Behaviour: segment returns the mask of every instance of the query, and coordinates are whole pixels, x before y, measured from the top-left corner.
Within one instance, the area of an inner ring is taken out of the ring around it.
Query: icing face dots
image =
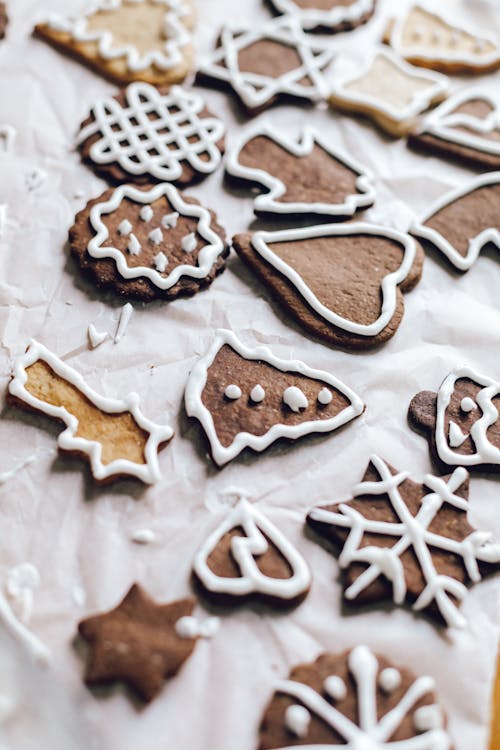
[[[468,413],[469,413],[478,409],[477,405],[473,400],[472,398],[468,397],[464,397],[461,402],[461,403],[460,407],[463,412]]]
[[[129,220],[125,219],[119,224],[118,231],[121,236],[127,236],[131,233],[133,228],[132,225]]]
[[[196,234],[192,233],[183,238],[182,243],[182,249],[187,253],[191,253],[195,251],[197,247],[197,243]]]
[[[130,238],[127,247],[128,252],[132,255],[139,255],[141,252],[141,246],[137,238],[134,234],[130,234]]]
[[[416,710],[413,716],[415,729],[419,732],[425,732],[442,729],[443,723],[441,712],[437,705],[425,705]]]
[[[163,241],[163,234],[160,228],[156,228],[150,233],[148,237],[149,241],[155,245],[160,245]]]
[[[147,223],[148,221],[149,223],[152,219],[154,214],[153,210],[150,205],[145,205],[141,210],[139,215],[141,220]]]
[[[311,715],[307,709],[300,705],[293,705],[288,707],[285,713],[285,725],[288,731],[299,739],[302,739],[306,737],[308,733],[311,720]]]
[[[231,400],[239,400],[242,396],[242,392],[240,387],[234,384],[231,384],[226,388],[225,393],[225,397]]]
[[[160,273],[164,273],[168,266],[168,260],[166,256],[162,251],[155,256],[154,261],[155,266],[156,270]]]
[[[464,443],[468,436],[464,434],[460,427],[456,423],[452,421],[449,427],[449,442],[451,447],[454,448],[460,447]]]
[[[330,390],[326,389],[328,388],[324,388],[319,392],[318,397],[318,402],[322,405],[327,405],[331,403],[333,399],[333,395]]]
[[[262,402],[265,398],[266,393],[262,386],[258,383],[252,390],[250,394],[250,399],[253,403],[257,404]]]
[[[347,695],[347,688],[345,683],[343,679],[336,675],[332,675],[325,680],[324,685],[324,690],[327,695],[335,701],[339,701],[344,700]]]
[[[162,222],[162,226],[166,229],[172,228],[176,228],[179,219],[179,215],[176,211],[172,213],[167,215],[163,217]]]
[[[297,413],[303,409],[307,409],[309,403],[304,393],[296,386],[291,386],[284,391],[283,396],[283,401],[292,411]]]
[[[400,672],[396,669],[392,668],[387,668],[382,670],[379,676],[379,685],[381,689],[384,693],[389,694],[393,692],[400,686],[401,682],[401,676]]]

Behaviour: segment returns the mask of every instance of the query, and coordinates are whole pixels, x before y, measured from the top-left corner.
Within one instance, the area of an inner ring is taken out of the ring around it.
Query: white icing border
[[[376,197],[373,173],[339,149],[335,148],[330,141],[310,126],[305,126],[298,140],[289,140],[269,122],[254,125],[228,153],[226,160],[226,171],[234,177],[251,182],[257,182],[270,191],[265,194],[257,196],[254,201],[254,210],[280,214],[307,213],[331,216],[352,216],[359,209],[373,205]],[[286,194],[288,188],[281,180],[264,169],[245,167],[239,161],[242,150],[253,140],[259,137],[266,137],[296,157],[301,158],[310,156],[316,144],[334,159],[340,162],[350,170],[358,174],[356,185],[359,194],[348,195],[344,203],[326,203],[284,202],[277,200]]]
[[[13,369],[13,377],[8,388],[11,395],[50,417],[60,420],[66,425],[66,429],[58,436],[57,445],[61,450],[86,454],[89,458],[92,474],[99,481],[121,475],[133,476],[147,484],[155,484],[161,477],[158,462],[158,451],[161,444],[171,439],[174,433],[170,427],[156,424],[145,417],[140,409],[139,397],[136,393],[132,393],[122,400],[110,399],[99,394],[89,387],[81,375],[38,342],[32,339],[26,353],[16,360]],[[140,465],[126,459],[118,459],[104,466],[101,459],[102,447],[100,443],[77,437],[78,419],[63,407],[57,407],[35,397],[24,387],[28,380],[27,368],[40,360],[48,364],[57,375],[71,384],[100,410],[110,414],[129,412],[139,427],[149,434],[145,449],[145,465]]]
[[[447,94],[449,90],[449,79],[442,74],[416,67],[399,58],[392,52],[382,47],[377,47],[366,65],[362,68],[357,70],[353,76],[351,73],[343,78],[337,78],[331,89],[331,95],[340,99],[349,104],[366,106],[384,115],[396,124],[403,123],[414,118],[427,109],[440,97]],[[407,76],[429,82],[429,88],[415,93],[410,103],[403,109],[397,109],[379,98],[365,93],[347,91],[345,87],[368,75],[378,57],[383,57]]]
[[[185,403],[188,416],[198,418],[205,431],[210,443],[214,461],[221,466],[232,460],[245,448],[249,447],[258,452],[262,452],[279,438],[284,437],[294,440],[311,433],[324,433],[333,431],[361,415],[365,408],[363,401],[348,387],[334,376],[324,371],[316,370],[297,360],[284,360],[277,357],[266,347],[249,348],[241,343],[234,333],[228,330],[219,330],[207,354],[196,363],[188,379],[185,394]],[[207,381],[208,371],[221,348],[227,344],[243,358],[250,360],[261,360],[284,372],[298,373],[313,379],[320,380],[341,392],[345,397],[351,401],[351,405],[329,420],[313,420],[297,425],[274,424],[266,434],[259,436],[244,432],[238,434],[230,446],[224,447],[219,440],[216,432],[212,415],[202,401],[202,395]]]
[[[203,280],[210,273],[214,264],[224,250],[225,244],[211,227],[211,213],[205,208],[195,204],[186,203],[177,189],[172,184],[162,183],[147,191],[142,190],[131,185],[123,185],[117,188],[110,199],[106,202],[95,204],[90,211],[90,223],[96,234],[86,247],[90,256],[97,259],[111,258],[115,261],[118,272],[125,279],[146,278],[161,290],[168,290],[176,284],[182,276]],[[102,243],[109,239],[109,233],[101,217],[117,210],[125,198],[147,205],[165,196],[177,213],[184,216],[193,217],[198,220],[198,232],[208,244],[200,250],[198,261],[198,266],[180,265],[173,269],[168,276],[162,276],[155,268],[143,266],[129,267],[124,253],[113,247],[102,247]]]
[[[261,257],[291,282],[308,305],[327,322],[346,332],[361,336],[371,337],[379,334],[389,325],[396,311],[398,299],[397,294],[398,286],[408,277],[415,261],[417,246],[413,238],[396,230],[366,223],[354,222],[339,224],[321,225],[303,229],[294,229],[275,232],[260,231],[253,235],[252,246]],[[362,324],[346,319],[325,306],[316,296],[297,271],[296,271],[270,249],[269,245],[285,242],[298,242],[314,238],[347,236],[366,234],[393,240],[404,248],[403,258],[400,268],[384,277],[381,285],[383,301],[379,318],[371,324]]]
[[[417,59],[436,64],[440,62],[462,64],[480,71],[484,68],[500,61],[500,48],[496,39],[490,35],[486,34],[479,35],[463,26],[457,26],[455,22],[448,18],[446,14],[438,13],[427,7],[423,2],[416,2],[410,7],[407,12],[396,20],[391,36],[390,46],[403,58],[410,59]],[[402,42],[402,35],[408,16],[415,7],[423,12],[438,19],[452,28],[470,35],[482,41],[488,42],[496,46],[497,52],[486,57],[483,55],[482,59],[470,54],[461,53],[461,55],[443,52],[434,54],[422,50],[417,46],[404,48]]]
[[[328,10],[322,10],[318,8],[301,8],[292,0],[272,0],[272,3],[280,13],[296,17],[304,30],[311,30],[319,28],[328,28],[335,29],[345,23],[359,23],[364,16],[374,10],[375,4],[375,0],[358,0],[350,6],[335,6]]]
[[[206,590],[213,593],[242,597],[257,594],[284,600],[294,600],[308,591],[311,584],[311,575],[309,567],[302,556],[277,527],[244,497],[225,517],[222,522],[209,536],[197,552],[193,566],[194,572]],[[208,558],[226,534],[240,526],[243,530],[246,536],[235,536],[231,541],[231,552],[240,571],[240,578],[219,577],[208,567]],[[265,553],[269,548],[269,542],[277,549],[290,566],[293,575],[285,579],[267,577],[260,571],[255,558]]]
[[[437,213],[477,190],[490,185],[500,184],[500,171],[483,174],[459,188],[447,194],[432,205],[422,217],[414,221],[409,230],[412,235],[428,241],[441,251],[458,270],[465,272],[469,270],[478,258],[482,249],[489,243],[493,243],[500,251],[500,230],[493,228],[486,228],[469,241],[469,246],[466,256],[462,256],[454,246],[436,230],[425,225]]]
[[[278,94],[285,94],[314,101],[326,99],[330,88],[322,72],[333,59],[336,53],[332,47],[318,42],[312,37],[304,33],[298,20],[292,16],[283,16],[268,22],[258,29],[245,29],[238,36],[236,31],[224,26],[222,31],[220,46],[209,60],[205,61],[198,69],[198,73],[229,83],[248,108],[256,109],[265,105]],[[242,73],[238,67],[238,51],[264,39],[275,41],[295,48],[302,62],[301,66],[279,77],[273,78],[253,73]],[[307,75],[314,85],[306,85],[298,83]]]
[[[99,55],[106,60],[114,60],[124,57],[128,71],[132,73],[138,73],[148,69],[153,65],[163,71],[171,70],[183,63],[184,57],[180,50],[191,43],[191,35],[180,19],[189,14],[187,6],[181,4],[176,0],[94,0],[92,6],[76,18],[66,18],[58,14],[51,14],[46,23],[49,28],[57,32],[67,33],[71,35],[73,41],[97,43]],[[141,56],[136,47],[131,44],[115,47],[112,31],[103,30],[87,31],[87,18],[101,11],[110,11],[120,8],[123,4],[135,5],[151,1],[156,4],[165,6],[165,16],[164,23],[169,35],[164,44],[162,51],[155,49]]]

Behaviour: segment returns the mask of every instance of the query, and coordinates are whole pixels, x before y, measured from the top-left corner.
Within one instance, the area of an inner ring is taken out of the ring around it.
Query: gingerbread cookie
[[[65,424],[66,430],[58,437],[58,447],[63,452],[85,457],[89,462],[93,476],[99,483],[127,476],[134,477],[148,484],[156,483],[161,477],[158,462],[158,451],[174,434],[169,426],[155,424],[144,416],[140,408],[137,394],[129,394],[125,400],[110,399],[97,393],[87,385],[81,375],[39,343],[33,341],[25,354],[16,361],[9,387],[9,397],[16,404],[29,410],[44,414]]]
[[[468,472],[461,466],[449,477],[426,476],[422,485],[409,480],[409,472],[397,472],[379,457],[373,456],[362,482],[355,488],[352,501],[314,509],[308,516],[308,522],[316,531],[342,550],[338,561],[344,573],[346,600],[360,604],[391,599],[397,604],[411,603],[415,611],[425,611],[449,627],[462,628],[467,624],[456,605],[466,597],[468,586],[481,580],[482,576],[500,570],[500,545],[490,541],[491,534],[475,530],[467,521],[469,481]]]
[[[254,598],[268,600],[278,605],[299,603],[308,593],[311,583],[311,576],[308,566],[300,554],[276,526],[272,523],[254,506],[245,499],[241,499],[233,510],[229,512],[218,527],[209,536],[196,555],[193,567],[193,572],[198,583],[211,599],[222,600],[227,603],[235,603]]]
[[[236,236],[233,241],[236,252],[272,292],[272,296],[305,330],[335,346],[358,349],[380,345],[395,334],[404,314],[403,292],[409,292],[421,278],[423,262],[423,250],[409,235],[374,225],[361,223],[347,223],[273,232],[261,232]]]
[[[270,0],[275,9],[282,14],[294,16],[298,19],[303,29],[307,30],[324,31],[335,33],[354,29],[369,21],[375,12],[376,0]]]
[[[0,2],[0,39],[3,39],[5,37],[8,24],[8,16],[6,6],[4,2]]]
[[[442,75],[429,71],[423,71],[402,61],[394,55],[381,48],[376,50],[365,69],[359,71],[343,80],[334,81],[329,100],[333,106],[348,113],[359,113],[371,119],[382,129],[395,137],[400,137],[407,134],[413,129],[420,114],[445,98],[448,92],[448,80]]]
[[[399,55],[415,65],[430,68],[451,74],[462,73],[483,73],[497,69],[500,65],[500,46],[494,38],[486,34],[477,35],[434,11],[437,6],[434,3],[432,11],[419,4],[415,4],[394,23],[387,36],[387,40],[395,51]]]
[[[221,330],[217,335],[207,354],[194,366],[187,384],[185,398],[187,414],[199,420],[208,438],[214,461],[221,467],[248,447],[260,453],[280,438],[294,440],[311,433],[324,433],[333,431],[364,413],[364,404],[356,394],[333,375],[310,368],[302,362],[278,359],[267,347],[250,348],[242,344],[231,331]]]
[[[255,198],[254,205],[256,213],[287,214],[314,214],[337,217],[350,217],[358,210],[373,205],[376,197],[372,173],[353,159],[341,152],[327,139],[310,127],[305,127],[298,141],[291,141],[268,124],[257,124],[228,155],[226,165],[227,173],[235,179],[267,188],[268,192]]]
[[[69,19],[54,13],[47,21],[36,26],[34,34],[62,52],[68,54],[119,85],[126,85],[134,81],[142,81],[160,86],[182,82],[191,68],[194,58],[190,30],[194,25],[194,11],[190,0],[95,0],[90,8],[78,16]]]
[[[100,287],[109,287],[121,296],[148,302],[158,298],[173,299],[181,295],[193,294],[206,287],[223,271],[228,251],[224,231],[218,224],[215,214],[201,206],[195,199],[182,195],[173,185],[161,184],[149,189],[126,185],[107,191],[99,198],[92,201],[77,216],[69,235],[71,252],[84,272],[91,276],[93,282]]]
[[[428,434],[433,455],[446,467],[460,466],[489,468],[500,467],[500,383],[467,367],[463,367],[449,374],[441,386],[438,393],[427,391],[419,393],[410,404],[409,417],[414,426]]]
[[[479,176],[464,187],[449,193],[430,208],[423,217],[413,223],[410,232],[415,236],[431,244],[449,260],[457,270],[464,272],[470,269],[486,246],[493,245],[500,251],[500,220],[498,208],[500,199],[500,172],[493,172]]]
[[[498,101],[487,92],[479,89],[469,89],[454,95],[429,114],[421,125],[409,137],[409,145],[414,148],[434,155],[447,157],[456,161],[461,165],[470,165],[485,171],[500,170],[500,110]]]
[[[132,689],[144,702],[150,702],[161,692],[166,678],[174,676],[193,652],[197,638],[186,636],[185,629],[182,625],[186,618],[191,617],[195,606],[195,599],[188,598],[167,604],[158,604],[136,583],[131,588],[121,603],[111,611],[84,620],[78,625],[79,634],[89,645],[85,678],[86,684],[90,687],[106,685],[116,682],[122,682]]]
[[[269,106],[279,97],[283,95],[314,101],[325,99],[329,92],[329,86],[323,72],[333,60],[334,50],[318,42],[303,32],[297,19],[292,16],[286,16],[269,22],[262,27],[237,33],[225,27],[222,32],[218,48],[212,58],[200,66],[196,76],[199,82],[210,82],[217,81],[230,86],[238,96],[249,112],[255,113]]]
[[[314,663],[295,666],[288,679],[277,682],[273,697],[264,714],[260,729],[259,750],[289,749],[293,747],[302,747],[306,750],[362,750],[412,750],[452,750],[452,741],[446,730],[446,717],[437,702],[434,680],[430,677],[415,678],[409,670],[397,668],[386,659],[375,655],[365,646],[360,646],[339,655],[324,653]]]
[[[206,109],[202,97],[177,86],[167,89],[158,89],[146,83],[139,82],[131,84],[118,95],[101,100],[92,109],[90,116],[83,123],[78,139],[78,146],[83,159],[100,175],[114,182],[132,181],[140,184],[153,181],[170,182],[185,186],[216,171],[221,164],[224,145],[225,125]]]

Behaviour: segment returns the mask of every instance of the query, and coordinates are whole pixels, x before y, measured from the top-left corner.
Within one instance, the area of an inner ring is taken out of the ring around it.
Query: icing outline
[[[335,6],[328,10],[322,10],[319,8],[301,8],[292,0],[272,0],[272,3],[278,11],[285,15],[291,15],[296,17],[299,21],[303,29],[310,30],[322,27],[335,29],[347,22],[352,23],[361,22],[365,15],[373,11],[375,7],[375,0],[358,0],[350,6]]]

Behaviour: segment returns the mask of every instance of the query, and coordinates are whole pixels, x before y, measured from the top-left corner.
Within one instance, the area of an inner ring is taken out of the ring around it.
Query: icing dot
[[[387,668],[382,670],[379,676],[379,683],[380,687],[385,693],[390,694],[400,686],[401,682],[401,677],[400,673],[397,669],[391,668]]]
[[[416,710],[413,716],[415,729],[419,732],[425,732],[442,728],[443,724],[442,715],[440,709],[437,705],[426,705],[428,706],[423,706]]]
[[[189,639],[193,639],[197,637],[199,630],[199,626],[198,622],[195,617],[190,616],[186,616],[181,618],[176,622],[175,629],[177,634],[180,638]]]
[[[327,405],[330,404],[333,399],[333,395],[329,389],[325,388],[324,388],[319,392],[318,397],[318,402],[323,405]]]
[[[327,678],[324,683],[324,690],[333,700],[338,701],[342,700],[346,697],[347,693],[347,688],[343,679],[338,676],[333,675]]]
[[[146,222],[150,222],[153,217],[154,213],[152,208],[148,205],[144,205],[146,206],[143,206],[140,212],[140,217],[142,221]]]
[[[167,229],[176,227],[178,222],[179,217],[179,213],[175,212],[164,216],[161,223],[163,227]]]
[[[128,252],[132,255],[139,255],[141,252],[141,246],[137,238],[134,234],[131,234],[127,247]]]
[[[300,705],[292,705],[287,708],[285,715],[285,725],[288,731],[301,739],[305,738],[308,732],[311,720],[311,715],[305,707]]]
[[[168,266],[168,260],[166,256],[162,251],[155,256],[154,261],[155,266],[156,270],[160,273],[164,273]]]
[[[138,529],[133,533],[131,538],[134,543],[142,545],[146,545],[150,544],[154,542],[156,538],[154,532],[149,529],[146,528],[142,529]]]
[[[118,233],[122,236],[128,236],[132,231],[133,227],[130,221],[126,219],[125,219],[119,224],[118,229]]]
[[[190,253],[197,249],[197,243],[196,234],[192,233],[183,238],[182,243],[182,249],[186,252]]]
[[[288,388],[284,391],[283,398],[284,403],[294,412],[298,413],[301,409],[305,409],[309,406],[308,401],[304,393],[297,386],[293,386]]]
[[[156,228],[151,232],[150,233],[148,237],[149,241],[153,244],[158,245],[163,241],[163,234],[160,228]]]
[[[228,399],[233,400],[237,400],[242,397],[242,392],[238,385],[230,384],[225,391],[225,395]]]
[[[472,412],[473,411],[477,409],[477,405],[473,400],[472,398],[468,397],[464,397],[461,402],[461,410],[466,413]]]
[[[261,403],[264,399],[266,394],[265,391],[261,385],[257,384],[252,390],[250,394],[250,398],[252,402],[257,403]]]
[[[450,422],[449,429],[449,443],[452,448],[456,448],[462,445],[468,437],[455,422]]]

